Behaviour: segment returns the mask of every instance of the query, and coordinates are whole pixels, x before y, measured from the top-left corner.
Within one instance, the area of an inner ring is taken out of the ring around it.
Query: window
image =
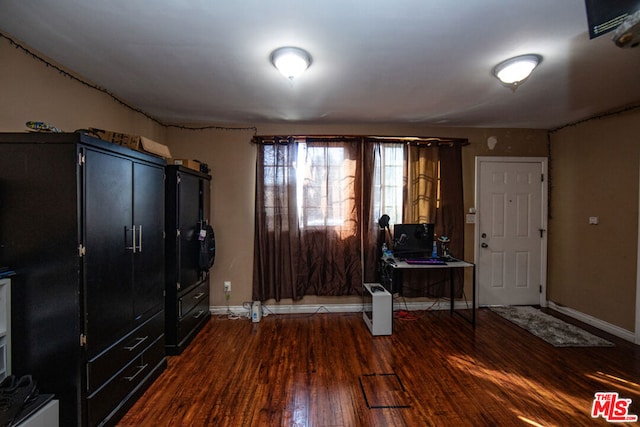
[[[379,218],[384,214],[388,214],[394,223],[402,223],[403,210],[404,164],[404,144],[385,144],[380,146],[380,155],[376,156],[374,162],[373,205],[373,214],[374,218]]]
[[[352,180],[349,174],[353,168],[348,164],[349,160],[345,158],[345,151],[343,147],[312,147],[304,143],[298,143],[298,150],[296,176],[297,180],[297,196],[298,218],[300,227],[327,226],[342,226],[345,222],[350,205],[353,204],[353,189],[348,185]]]
[[[261,177],[263,191],[263,195],[262,199],[265,223],[266,228],[273,231],[276,227],[275,221],[278,221],[279,213],[283,210],[288,210],[288,199],[282,198],[280,189],[284,186],[290,185],[289,180],[290,171],[294,170],[280,165],[292,164],[289,160],[291,154],[291,150],[282,150],[280,146],[272,145],[265,145],[262,150],[263,162]],[[288,230],[288,223],[282,224],[283,229]]]
[[[384,214],[389,215],[392,223],[413,222],[432,222],[436,224],[436,234],[451,236],[453,253],[461,253],[463,245],[461,162],[461,141],[405,140],[394,138],[356,137],[255,137],[253,141],[259,144],[256,168],[256,199],[254,257],[254,300],[284,299],[299,300],[306,295],[333,296],[361,294],[363,281],[374,281],[383,236],[377,220]]]

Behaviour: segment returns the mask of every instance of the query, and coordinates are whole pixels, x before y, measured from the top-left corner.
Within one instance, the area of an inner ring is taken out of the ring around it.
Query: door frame
[[[547,307],[547,263],[548,229],[548,184],[549,180],[548,173],[548,157],[507,157],[485,156],[476,156],[475,161],[475,212],[474,249],[474,262],[478,271],[476,275],[477,278],[481,277],[479,272],[482,267],[479,263],[480,247],[480,226],[482,219],[480,215],[481,199],[480,201],[481,187],[480,172],[482,163],[496,162],[509,163],[539,163],[544,178],[541,182],[541,194],[542,212],[541,225],[543,232],[541,243],[540,266],[540,274],[541,288],[539,305],[543,307]],[[476,304],[479,304],[479,296],[481,291],[478,279],[476,297]]]

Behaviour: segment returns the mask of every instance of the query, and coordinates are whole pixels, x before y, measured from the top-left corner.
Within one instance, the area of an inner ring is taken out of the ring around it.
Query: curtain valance
[[[468,139],[464,138],[432,137],[405,137],[383,136],[359,136],[355,135],[349,136],[317,136],[289,135],[287,136],[279,135],[257,136],[253,136],[252,143],[263,145],[284,145],[296,142],[333,142],[337,141],[344,142],[351,141],[367,143],[400,143],[419,146],[440,146],[445,145],[449,146],[456,145],[464,146],[469,144]]]

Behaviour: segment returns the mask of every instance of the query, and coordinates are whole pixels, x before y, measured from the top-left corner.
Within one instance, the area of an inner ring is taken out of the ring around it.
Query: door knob
[[[486,243],[482,243],[481,246],[483,248],[488,248],[488,244]]]

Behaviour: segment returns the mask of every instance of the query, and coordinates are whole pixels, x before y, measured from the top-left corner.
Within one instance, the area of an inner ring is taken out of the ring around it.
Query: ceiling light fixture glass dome
[[[515,90],[520,85],[529,77],[532,72],[539,64],[542,60],[542,56],[535,54],[528,54],[515,57],[502,62],[494,67],[493,73],[502,83],[502,84]]]
[[[284,76],[291,80],[301,75],[311,64],[311,57],[309,53],[302,49],[297,47],[282,47],[273,51],[271,55],[271,62],[280,72]]]

